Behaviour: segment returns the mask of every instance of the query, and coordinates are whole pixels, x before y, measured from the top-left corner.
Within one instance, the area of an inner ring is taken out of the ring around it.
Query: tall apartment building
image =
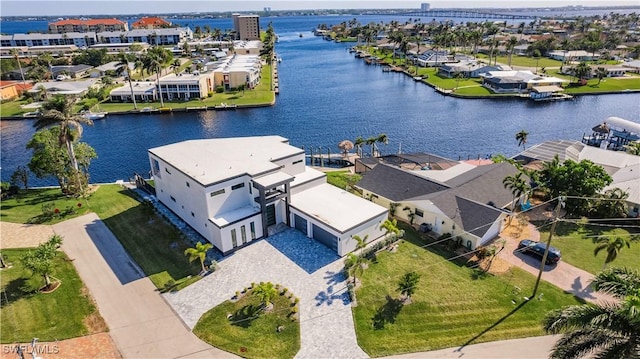
[[[242,15],[237,13],[232,15],[234,29],[236,33],[236,40],[260,40],[260,30],[259,15]]]
[[[73,32],[93,32],[116,31],[129,31],[128,23],[112,18],[110,19],[89,19],[85,20],[75,19],[60,20],[55,22],[49,23],[48,27],[49,33],[54,34]]]

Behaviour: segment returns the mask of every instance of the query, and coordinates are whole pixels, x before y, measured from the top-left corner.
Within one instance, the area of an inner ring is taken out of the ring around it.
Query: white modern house
[[[269,229],[281,223],[298,229],[308,237],[317,240],[331,248],[342,256],[354,250],[357,242],[351,237],[355,235],[373,240],[383,235],[380,226],[389,213],[387,209],[326,183],[326,175],[305,165],[305,154],[303,150],[290,145],[287,139],[279,136],[251,137],[191,140],[149,149],[149,157],[158,199],[225,254],[232,252],[259,239],[269,237]]]
[[[161,92],[164,99],[171,100],[175,100],[177,99],[184,100],[206,98],[209,92],[215,91],[212,73],[200,73],[196,72],[191,74],[186,73],[174,74],[173,73],[160,78],[159,85],[161,88]]]

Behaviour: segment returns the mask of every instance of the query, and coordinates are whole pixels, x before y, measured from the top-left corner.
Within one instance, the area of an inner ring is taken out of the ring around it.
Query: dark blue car
[[[525,239],[519,242],[518,251],[522,252],[522,253],[534,256],[542,259],[545,251],[547,247],[546,243],[541,242],[537,242],[529,239]],[[556,248],[550,245],[545,264],[554,264],[558,262],[561,258],[561,252]]]

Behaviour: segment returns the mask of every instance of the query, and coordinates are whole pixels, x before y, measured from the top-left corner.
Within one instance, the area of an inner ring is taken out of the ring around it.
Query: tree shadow
[[[237,326],[244,328],[248,328],[254,320],[258,318],[263,309],[263,305],[258,305],[250,304],[252,305],[247,305],[237,310],[229,319],[232,325]]]
[[[341,302],[346,306],[350,301],[348,293],[346,290],[340,290],[335,293],[332,285],[331,285],[327,287],[326,293],[325,291],[319,292],[314,299],[317,301],[316,306],[320,306],[324,304],[329,306],[333,304],[334,300],[337,300]]]
[[[3,306],[11,303],[20,299],[32,296],[35,293],[26,291],[28,284],[27,278],[20,278],[12,279],[5,287],[0,295],[0,302]]]
[[[522,301],[518,306],[514,308],[508,313],[498,320],[493,324],[485,329],[481,332],[470,339],[459,347],[456,351],[459,351],[479,338],[497,326],[512,315],[518,311],[530,301]]]
[[[401,300],[393,298],[387,294],[386,299],[386,303],[377,310],[372,320],[374,329],[379,330],[383,329],[388,322],[390,324],[395,323],[397,317],[403,307],[403,303]]]

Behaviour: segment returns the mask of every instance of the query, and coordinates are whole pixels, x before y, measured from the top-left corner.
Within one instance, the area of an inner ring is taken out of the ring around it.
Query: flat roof
[[[549,86],[541,86],[533,87],[532,90],[533,91],[540,93],[553,92],[560,92],[565,90],[561,87],[552,85],[547,85]]]
[[[294,177],[284,172],[276,172],[269,174],[253,179],[253,182],[265,188],[269,188],[273,186],[278,185],[282,183],[292,181]]]
[[[332,185],[324,183],[305,190],[291,196],[291,206],[342,233],[347,231],[382,214],[386,215],[389,210],[374,203],[352,194]]]
[[[308,166],[305,166],[305,171],[301,173],[296,173],[294,181],[291,183],[291,187],[294,188],[297,186],[304,184],[310,181],[318,179],[327,176],[324,172],[314,169]]]
[[[304,152],[299,148],[289,145],[286,137],[274,136],[243,137],[210,139],[189,140],[149,149],[149,153],[164,161],[199,183],[204,186],[244,175],[256,176],[281,169],[273,161],[302,153]]]
[[[210,218],[211,222],[217,226],[221,228],[236,221],[241,220],[250,216],[260,213],[260,209],[251,205],[247,205],[239,208],[235,208],[232,210],[222,213],[220,213],[215,216]]]

